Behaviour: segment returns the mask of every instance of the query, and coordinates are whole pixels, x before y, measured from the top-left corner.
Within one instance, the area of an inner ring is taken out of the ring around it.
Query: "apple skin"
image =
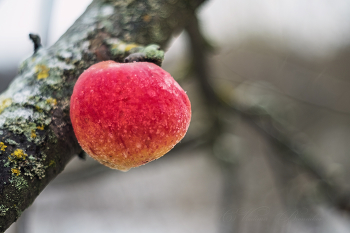
[[[70,105],[70,116],[74,131],[79,143],[85,152],[101,163],[111,168],[127,171],[131,168],[140,166],[161,157],[175,146],[185,135],[189,126],[191,117],[191,107],[189,99],[184,91],[171,75],[155,64],[146,62],[128,63],[117,63],[113,61],[105,61],[93,65],[81,74],[74,87]]]

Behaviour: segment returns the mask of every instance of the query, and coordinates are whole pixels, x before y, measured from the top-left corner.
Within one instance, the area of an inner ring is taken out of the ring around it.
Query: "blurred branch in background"
[[[260,99],[258,104],[246,100],[255,96],[253,92],[249,92],[248,87],[241,90],[243,85],[239,86],[231,91],[235,93],[233,99],[225,98],[222,92],[214,89],[212,80],[216,78],[211,69],[212,65],[208,60],[210,52],[207,40],[202,35],[197,18],[193,18],[190,22],[186,29],[189,35],[191,45],[194,70],[194,75],[201,88],[201,92],[208,108],[206,113],[211,116],[213,124],[209,134],[212,147],[228,126],[221,120],[225,114],[230,116],[234,121],[234,116],[239,116],[240,120],[254,129],[256,133],[264,137],[277,153],[273,153],[269,158],[277,185],[281,187],[287,184],[289,180],[296,176],[299,171],[295,170],[295,166],[303,169],[318,187],[317,191],[318,199],[320,198],[336,208],[343,211],[350,211],[350,195],[340,186],[327,175],[325,167],[311,153],[306,146],[308,143],[304,138],[300,137],[301,132],[277,118],[273,112],[262,104],[259,104],[265,101]],[[225,207],[235,202],[240,191],[239,181],[234,170],[238,168],[225,159],[220,162],[226,163],[224,175],[226,182],[223,201]],[[230,223],[231,227],[226,224],[222,226],[221,232],[233,232],[232,226],[239,223],[236,221],[235,224]],[[339,111],[325,106],[317,106],[319,107],[342,114],[348,114],[348,112]],[[286,199],[288,193],[281,193],[282,199]],[[298,101],[313,105],[312,103],[298,99]],[[271,156],[277,156],[277,158],[271,158]],[[270,91],[275,91],[272,87]],[[261,88],[265,88],[262,84]]]

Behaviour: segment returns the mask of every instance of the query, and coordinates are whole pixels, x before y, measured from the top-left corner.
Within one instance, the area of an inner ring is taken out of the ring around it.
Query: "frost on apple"
[[[145,164],[162,156],[170,150],[184,137],[190,124],[191,112],[190,102],[186,94],[174,79],[166,71],[154,64],[145,62],[131,63],[117,63],[110,60],[93,65],[80,76],[75,86],[71,100],[70,115],[75,134],[81,146],[90,156],[106,166],[124,171]]]

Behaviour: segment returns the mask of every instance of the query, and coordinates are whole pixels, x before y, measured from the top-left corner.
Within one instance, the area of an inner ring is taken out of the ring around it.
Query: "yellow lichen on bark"
[[[127,52],[134,48],[139,47],[139,45],[135,44],[130,44],[126,45],[125,51]]]
[[[44,130],[44,125],[40,126],[37,126],[37,129],[42,130]]]
[[[8,147],[2,142],[0,142],[0,150],[2,151],[6,151],[4,150]]]
[[[37,136],[35,130],[32,130],[31,133],[31,138],[36,138]]]
[[[12,99],[10,98],[1,98],[0,96],[0,113],[1,113],[3,112],[5,108],[9,107],[12,103]]]
[[[46,101],[47,103],[53,105],[57,105],[57,100],[53,98],[48,98]]]
[[[50,68],[47,67],[47,66],[39,64],[40,65],[36,65],[35,67],[35,71],[37,74],[37,78],[38,80],[47,78],[49,76],[49,72]]]
[[[12,153],[11,154],[12,156],[17,159],[22,159],[24,160],[27,156],[22,149],[17,149]]]
[[[21,175],[20,174],[20,170],[16,168],[12,168],[11,171],[11,172],[17,176]]]

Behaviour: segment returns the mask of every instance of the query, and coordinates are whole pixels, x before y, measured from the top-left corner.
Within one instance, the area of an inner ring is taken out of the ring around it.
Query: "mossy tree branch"
[[[82,151],[76,139],[70,123],[69,112],[70,97],[75,83],[80,74],[91,65],[102,60],[114,60],[122,63],[127,56],[129,60],[147,60],[160,65],[164,54],[162,50],[174,32],[180,30],[186,23],[187,19],[193,15],[195,10],[204,0],[98,0],[94,0],[87,10],[61,38],[51,47],[47,49],[38,46],[37,51],[21,65],[18,75],[8,89],[0,97],[0,232],[4,232],[34,200],[50,181],[61,172],[72,157]],[[137,54],[136,58],[131,54]]]

